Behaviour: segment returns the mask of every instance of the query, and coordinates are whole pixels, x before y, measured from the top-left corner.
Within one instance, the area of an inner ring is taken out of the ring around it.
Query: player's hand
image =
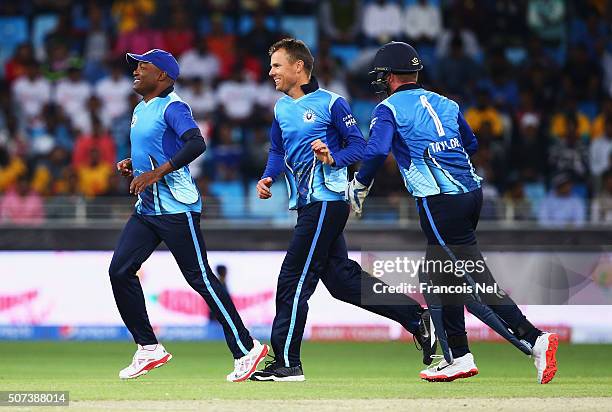
[[[327,145],[319,139],[317,139],[311,143],[311,147],[317,159],[323,163],[329,165],[333,165],[335,162]]]
[[[155,183],[161,179],[162,177],[158,171],[154,170],[152,171],[144,172],[133,179],[130,185],[130,193],[137,195],[145,191],[148,186]]]
[[[349,182],[346,192],[346,197],[349,199],[351,206],[357,217],[361,217],[363,204],[373,183],[373,180],[368,187],[357,180],[357,173],[355,173],[353,180]]]
[[[260,199],[268,199],[273,196],[272,195],[270,188],[273,183],[273,182],[272,178],[268,177],[261,179],[257,184],[257,189],[258,195]]]
[[[121,174],[121,175],[126,177],[130,177],[133,175],[132,162],[131,158],[127,158],[122,160],[116,164],[117,169]]]

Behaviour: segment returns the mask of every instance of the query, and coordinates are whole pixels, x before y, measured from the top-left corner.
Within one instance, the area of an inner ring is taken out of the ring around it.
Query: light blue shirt
[[[266,169],[263,175],[274,179],[284,171],[287,182],[290,209],[295,209],[316,201],[324,201],[345,200],[345,190],[348,183],[347,176],[347,166],[361,159],[366,143],[345,99],[335,93],[317,88],[296,100],[286,95],[278,100],[274,109],[274,118],[270,133],[271,146]],[[318,161],[311,148],[311,142],[320,139],[328,146],[336,164],[332,166]]]
[[[151,170],[169,161],[185,143],[180,138],[186,131],[198,127],[193,118],[190,107],[173,91],[165,95],[163,94],[148,101],[141,101],[134,109],[131,125],[130,139],[131,143],[131,154],[134,177]],[[147,215],[157,215],[190,212],[201,212],[202,204],[200,194],[187,165],[164,176],[160,181],[149,186],[139,196],[136,206],[136,212]]]
[[[481,178],[477,176],[471,163],[469,156],[477,150],[477,141],[472,131],[459,110],[457,103],[443,96],[423,89],[416,85],[411,84],[403,86],[382,102],[375,108],[370,128],[370,137],[364,156],[363,163],[358,173],[358,180],[368,186],[390,151],[392,151],[408,191],[415,197],[425,197],[440,194],[459,194],[473,191],[481,187]]]

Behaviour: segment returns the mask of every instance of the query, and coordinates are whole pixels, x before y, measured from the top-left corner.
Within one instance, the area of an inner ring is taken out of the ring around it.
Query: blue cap
[[[132,53],[126,53],[126,59],[131,68],[135,69],[139,61],[140,62],[145,62],[153,64],[161,70],[167,73],[169,77],[176,81],[179,75],[179,66],[177,61],[171,53],[160,49],[152,49],[141,55]]]

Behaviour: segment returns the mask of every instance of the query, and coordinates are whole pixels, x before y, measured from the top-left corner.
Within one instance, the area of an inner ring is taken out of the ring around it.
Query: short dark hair
[[[398,78],[400,81],[405,82],[416,82],[418,79],[418,72],[414,72],[412,73],[405,73],[397,74],[399,73],[394,73]]]
[[[308,74],[312,73],[314,65],[314,59],[307,45],[303,41],[292,38],[285,38],[278,41],[270,47],[268,52],[270,56],[277,51],[281,49],[284,49],[288,55],[291,62],[294,63],[299,60],[303,61],[305,70]]]

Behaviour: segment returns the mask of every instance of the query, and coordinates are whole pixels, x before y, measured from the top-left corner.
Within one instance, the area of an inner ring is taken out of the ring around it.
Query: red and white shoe
[[[253,340],[254,345],[247,355],[235,360],[234,365],[234,369],[231,373],[227,375],[227,381],[234,382],[240,382],[249,379],[252,374],[256,371],[258,366],[265,358],[269,351],[269,347],[263,343],[263,345],[257,340]]]
[[[450,364],[444,359],[442,355],[432,355],[432,357],[439,357],[443,359],[440,362],[432,365],[420,373],[420,377],[425,380],[432,382],[449,382],[457,379],[470,377],[478,374],[478,370],[474,362],[473,354],[468,353],[461,357],[455,358],[452,364]]]
[[[539,384],[545,384],[551,381],[554,377],[557,371],[556,353],[558,348],[558,344],[559,338],[557,334],[545,332],[537,338],[532,350],[535,366],[537,370],[537,379]]]
[[[137,350],[130,365],[119,372],[119,379],[133,379],[145,374],[152,369],[162,366],[172,359],[172,355],[166,351],[162,344],[157,344],[154,349],[149,350],[140,345],[139,344]]]

